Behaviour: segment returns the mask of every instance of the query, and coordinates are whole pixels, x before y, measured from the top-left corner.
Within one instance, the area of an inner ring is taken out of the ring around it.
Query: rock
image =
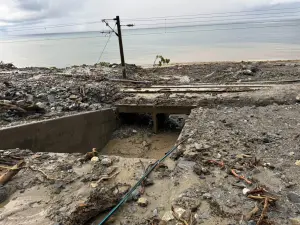
[[[205,193],[204,195],[203,193],[203,198],[206,199],[211,199],[212,197],[213,196],[209,193]]]
[[[153,211],[153,217],[158,217],[158,211],[159,210],[155,209]]]
[[[71,100],[75,100],[79,97],[75,95],[74,95],[70,95],[69,98]]]
[[[221,159],[222,157],[222,156],[219,152],[217,155],[217,159]]]
[[[288,198],[290,202],[296,203],[300,203],[300,195],[297,194],[293,192],[289,192],[287,195]]]
[[[101,164],[105,166],[110,166],[112,164],[112,160],[109,158],[104,158],[101,160]]]
[[[243,69],[242,74],[247,75],[253,75],[253,72],[251,70],[247,69],[248,70],[244,70]]]
[[[300,160],[297,160],[295,163],[296,166],[300,166]]]
[[[48,102],[52,103],[55,102],[55,96],[53,95],[49,95],[47,96]]]
[[[145,187],[146,186],[150,186],[154,184],[154,183],[153,179],[149,178],[147,178],[144,182]]]
[[[254,73],[255,73],[259,71],[259,69],[257,65],[254,65],[250,67],[250,70]]]
[[[250,190],[251,189],[245,188],[243,190],[243,194],[246,195]]]
[[[80,103],[80,108],[81,108],[85,109],[89,107],[89,104],[87,103]]]
[[[95,156],[91,158],[91,162],[98,162],[99,160],[99,158]]]
[[[292,152],[288,152],[290,153],[287,155],[292,156],[296,153]]]
[[[194,139],[192,138],[188,138],[187,142],[190,143],[194,142]]]
[[[8,196],[8,192],[5,186],[1,185],[0,186],[0,204],[6,200]]]
[[[247,225],[256,225],[256,222],[252,220],[248,221]]]
[[[300,94],[296,96],[296,101],[299,102],[300,102]]]
[[[146,207],[148,204],[148,200],[146,198],[142,197],[140,199],[139,197],[137,204],[138,202],[138,205],[142,207]]]
[[[17,100],[17,105],[23,105],[27,102],[24,100],[19,100],[18,102]]]
[[[291,223],[291,225],[300,225],[300,217],[296,217],[298,218],[291,218],[289,219]]]
[[[98,184],[97,182],[93,182],[89,185],[93,188],[95,188],[99,185]]]
[[[50,93],[56,93],[57,91],[56,87],[52,87],[50,90]]]
[[[201,145],[199,143],[195,143],[194,145],[196,149],[197,150],[201,150]]]
[[[169,211],[165,212],[165,213],[162,218],[162,220],[167,222],[173,220],[174,218],[172,211]]]
[[[210,173],[210,172],[207,168],[203,167],[202,166],[201,171],[204,175],[209,175]]]
[[[41,102],[36,102],[38,103],[34,104],[40,108],[44,109],[46,106],[45,104]]]
[[[175,208],[174,210],[179,217],[180,219],[185,212],[186,212],[186,210],[182,208]]]
[[[140,195],[140,191],[137,189],[135,189],[131,194],[130,199],[132,200],[136,200],[134,201],[138,200],[138,199]]]
[[[53,188],[53,193],[55,194],[59,194],[64,188],[65,190],[65,186],[63,182],[55,182],[53,186],[54,190]]]
[[[90,106],[89,104],[89,109],[94,110],[99,110],[97,109],[101,108],[101,104],[91,104]]]

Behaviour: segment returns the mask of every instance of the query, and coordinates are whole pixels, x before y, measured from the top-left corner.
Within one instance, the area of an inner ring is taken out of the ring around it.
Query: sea
[[[275,60],[300,59],[300,24],[298,19],[289,21],[258,23],[242,23],[203,25],[165,27],[138,29],[134,27],[125,27],[122,32],[125,60],[128,63],[146,66],[152,66],[157,55],[161,55],[165,58],[170,59],[170,63],[185,63],[219,61]],[[101,62],[120,63],[120,59],[119,44],[117,36],[113,33],[109,34],[104,34],[99,31],[88,31],[90,32],[56,33],[45,32],[40,34],[0,36],[0,61],[11,62],[19,67],[37,66],[42,67],[65,67],[74,65],[93,64]]]

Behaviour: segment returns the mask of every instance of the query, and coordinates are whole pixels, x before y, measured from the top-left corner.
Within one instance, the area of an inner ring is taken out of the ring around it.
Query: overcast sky
[[[152,17],[174,16],[178,15],[228,12],[246,10],[257,10],[264,8],[279,7],[288,7],[290,3],[300,2],[300,0],[210,0],[153,0],[149,1],[143,0],[0,0],[0,29],[3,31],[11,29],[25,28],[29,26],[47,26],[59,24],[78,23],[83,23],[91,21],[100,20],[104,18],[113,18],[117,15],[120,15],[121,19],[131,18]],[[98,28],[103,28],[103,24],[98,24],[73,26],[65,28],[63,31],[81,31]],[[58,30],[54,29],[55,33]]]

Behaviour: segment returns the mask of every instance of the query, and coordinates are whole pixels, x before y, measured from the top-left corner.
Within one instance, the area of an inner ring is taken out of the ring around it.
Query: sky
[[[258,10],[279,7],[283,8],[288,7],[300,1],[300,0],[207,0],[153,0],[149,1],[143,0],[0,0],[0,35],[4,33],[10,33],[15,34],[27,32],[33,32],[30,29],[26,30],[26,28],[38,28],[34,32],[68,32],[77,31],[98,30],[106,28],[102,23],[88,24],[83,24],[92,21],[100,21],[106,18],[113,18],[118,14],[124,22],[127,18],[129,22],[136,22],[135,18],[156,17],[163,17],[183,15],[202,14],[208,14],[230,12],[250,10]],[[75,23],[79,25],[60,28],[52,27],[61,24],[73,24]]]

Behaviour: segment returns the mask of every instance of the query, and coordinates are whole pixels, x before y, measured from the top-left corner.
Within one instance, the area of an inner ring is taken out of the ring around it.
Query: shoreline
[[[248,60],[230,60],[210,61],[201,61],[181,62],[172,62],[166,65],[160,66],[162,67],[156,66],[154,67],[156,68],[162,68],[175,66],[186,65],[193,65],[214,64],[218,64],[239,63],[268,63],[266,62],[273,63],[281,63],[285,62],[298,63],[300,62],[300,58],[298,59],[272,59],[264,60],[266,59]],[[63,69],[77,67],[93,67],[93,66],[102,64],[109,65],[121,65],[121,63],[100,62],[99,63],[91,64],[77,64],[64,67],[48,66],[31,66],[31,65],[24,67],[18,67],[13,64],[15,63],[9,62],[4,62],[0,60],[1,63],[6,64],[11,64],[17,69],[27,69],[31,68],[48,69],[54,68],[59,69]],[[126,63],[126,65],[135,65],[139,67],[147,69],[150,68],[154,68],[152,64],[142,64]],[[2,72],[1,69],[1,65],[0,68],[0,72]]]

